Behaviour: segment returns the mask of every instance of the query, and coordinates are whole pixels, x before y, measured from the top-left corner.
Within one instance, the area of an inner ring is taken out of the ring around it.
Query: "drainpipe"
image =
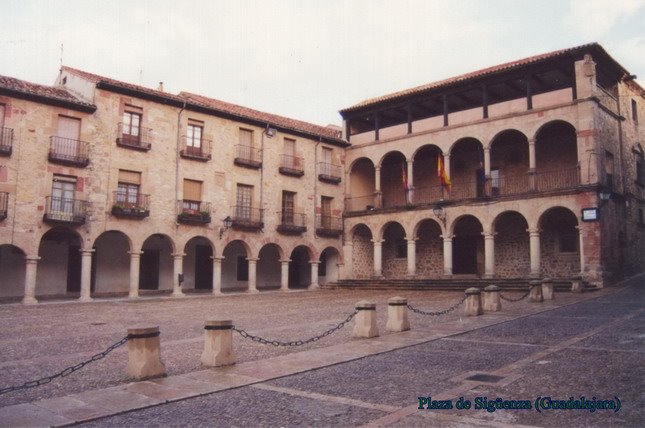
[[[177,126],[177,143],[176,160],[176,164],[175,175],[176,173],[175,199],[174,203],[177,204],[179,200],[179,173],[180,161],[181,139],[181,118],[182,114],[186,107],[186,101],[183,101],[183,105],[178,113]],[[177,229],[179,225],[177,219],[177,215],[175,215],[175,225]]]
[[[317,237],[316,231],[316,227],[315,220],[316,216],[317,198],[317,184],[318,180],[317,167],[318,169],[317,160],[318,147],[322,141],[319,135],[319,141],[315,144],[314,155],[314,199],[313,213],[314,227],[314,237]]]
[[[268,122],[265,129],[261,135],[261,149],[260,147],[261,155],[260,180],[260,194],[259,209],[262,210],[264,209],[263,204],[263,188],[264,166],[264,145],[265,135],[270,126]],[[264,224],[265,220],[266,222],[266,218],[264,218],[264,212],[262,220]]]

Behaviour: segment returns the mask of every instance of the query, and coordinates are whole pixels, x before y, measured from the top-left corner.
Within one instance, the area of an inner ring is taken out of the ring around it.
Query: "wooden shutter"
[[[253,131],[244,129],[240,129],[239,132],[239,141],[240,145],[249,147],[253,147]]]
[[[58,137],[74,140],[80,140],[80,119],[73,118],[64,116],[59,116],[57,134]]]
[[[125,183],[139,185],[141,184],[141,173],[132,171],[123,170],[119,170],[118,183]]]
[[[295,152],[295,147],[296,141],[292,139],[285,138],[284,141],[283,154],[290,156],[295,156],[296,150]]]
[[[332,149],[327,148],[323,148],[323,151],[322,162],[329,164],[332,164]]]
[[[202,182],[188,179],[184,179],[183,194],[183,199],[193,201],[201,201],[202,189]]]

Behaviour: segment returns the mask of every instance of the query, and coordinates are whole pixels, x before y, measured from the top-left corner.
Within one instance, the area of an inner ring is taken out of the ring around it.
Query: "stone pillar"
[[[392,332],[400,332],[410,330],[410,325],[407,310],[407,299],[400,297],[395,297],[388,299],[388,317],[386,325],[386,330]]]
[[[172,295],[176,297],[181,297],[185,295],[181,289],[181,285],[179,282],[179,275],[182,274],[183,276],[183,257],[186,255],[182,253],[172,254],[173,260],[173,290]]]
[[[257,264],[258,258],[247,258],[248,262],[248,293],[258,293],[257,284],[257,278],[256,274],[257,270]]]
[[[231,365],[235,363],[235,358],[233,350],[232,338],[233,324],[231,320],[206,320],[204,328],[204,348],[201,357],[202,364],[213,367]]]
[[[538,303],[544,301],[542,292],[541,281],[537,280],[531,280],[529,283],[529,298],[530,302]]]
[[[373,257],[374,273],[374,277],[378,278],[382,277],[382,240],[372,240],[373,244]]]
[[[490,152],[490,148],[485,148],[483,149],[484,155],[484,170],[486,178],[491,176],[491,167]]]
[[[353,243],[351,240],[352,237],[350,235],[349,240],[345,241],[343,249],[344,273],[342,279],[354,279],[353,266]]]
[[[135,298],[139,297],[140,263],[141,255],[144,253],[140,251],[130,251],[130,262],[129,285],[129,298]]]
[[[486,278],[494,278],[494,267],[495,263],[494,252],[494,233],[488,232],[483,232],[484,240],[485,269],[484,276]]]
[[[586,261],[584,247],[585,241],[585,237],[584,228],[580,226],[575,226],[578,230],[579,236],[579,245],[580,267],[580,275],[581,277],[584,273],[586,269]]]
[[[353,332],[354,337],[370,338],[379,336],[379,334],[376,322],[376,305],[368,301],[358,301],[355,308],[358,312],[355,317],[355,324]]]
[[[443,240],[443,246],[444,268],[444,276],[452,276],[453,261],[452,260],[452,240],[453,236],[448,235],[442,236]]]
[[[212,292],[214,295],[218,295],[222,294],[222,284],[221,280],[222,276],[222,262],[224,258],[223,256],[212,256],[213,264],[213,277]]]
[[[541,273],[541,259],[540,236],[539,229],[535,228],[528,229],[530,242],[530,277],[539,277]]]
[[[25,287],[24,296],[22,302],[25,304],[36,304],[37,300],[35,297],[36,286],[37,268],[38,261],[41,259],[37,256],[27,256],[25,259],[26,263],[25,270]]]
[[[382,206],[382,202],[381,181],[381,177],[380,172],[381,170],[379,166],[375,167],[375,192],[374,190],[375,199],[374,204],[375,202],[375,208],[381,208]]]
[[[416,238],[406,238],[407,244],[407,278],[414,278],[416,275]]]
[[[142,380],[155,377],[166,376],[166,371],[165,366],[161,359],[159,332],[159,326],[143,327],[128,328],[128,359],[127,372],[128,376],[137,380]]]
[[[483,310],[486,312],[495,312],[501,310],[500,287],[494,285],[490,285],[484,288],[484,295]]]
[[[536,167],[536,148],[535,150],[536,140],[533,138],[528,140],[529,154],[529,170],[531,171],[535,171]]]
[[[481,303],[481,292],[479,288],[471,287],[473,288],[469,288],[465,291],[466,297],[465,304],[464,313],[469,316],[475,316],[482,315],[483,311]]]
[[[572,284],[571,291],[574,293],[583,293],[584,289],[584,285],[582,276],[577,276],[572,279]]]
[[[545,300],[553,300],[554,298],[554,285],[552,279],[548,278],[544,278],[542,281],[541,285],[543,298]]]
[[[81,249],[81,285],[80,296],[79,301],[86,302],[92,300],[91,295],[91,279],[92,257],[92,253],[96,250],[92,249]]]
[[[311,282],[308,288],[311,289],[317,289],[319,288],[318,277],[318,266],[320,262],[318,261],[310,261],[311,269]]]
[[[408,160],[407,163],[407,175],[408,187],[406,197],[406,203],[411,204],[413,203],[414,175],[413,177],[413,160]]]
[[[281,266],[281,290],[284,291],[288,291],[289,289],[289,264],[291,260],[287,259],[288,260],[280,260]]]

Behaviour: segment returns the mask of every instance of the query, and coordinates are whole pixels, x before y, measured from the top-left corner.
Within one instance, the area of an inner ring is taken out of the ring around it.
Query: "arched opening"
[[[130,242],[128,237],[123,233],[119,231],[106,231],[99,236],[95,241],[93,247],[92,273],[91,277],[92,283],[92,290],[98,294],[128,292],[129,288],[130,266]]]
[[[422,221],[419,225],[416,235],[417,239],[416,244],[416,273],[418,277],[427,278],[440,278],[443,274],[443,241],[441,237],[442,232],[438,223],[430,219]]]
[[[207,238],[202,236],[197,236],[192,238],[186,243],[184,251],[186,255],[183,259],[183,267],[184,281],[182,288],[191,290],[212,290],[213,284],[213,249],[211,241]]]
[[[64,227],[54,227],[45,233],[41,239],[39,247],[39,255],[41,259],[38,264],[36,291],[37,295],[62,295],[69,294],[76,295],[80,294],[81,272],[81,248],[82,242],[80,237],[76,232]]]
[[[504,130],[495,137],[491,144],[490,153],[490,191],[492,196],[519,194],[530,190],[529,177],[527,173],[529,169],[529,156],[528,139],[524,134],[516,130]]]
[[[407,174],[407,164],[405,156],[399,152],[389,152],[383,159],[381,164],[380,179],[380,185],[382,196],[382,207],[386,208],[395,207],[402,207],[406,206],[406,190],[403,181],[403,173]]]
[[[359,224],[354,229],[352,236],[352,262],[353,274],[356,279],[369,278],[374,275],[372,234],[369,228],[363,224]]]
[[[340,260],[340,255],[337,249],[332,247],[327,247],[321,254],[320,259],[320,263],[318,268],[319,284],[324,284],[337,281],[339,276],[339,271],[338,264]]]
[[[25,283],[25,272],[26,268],[25,253],[17,246],[9,244],[2,244],[0,247],[0,298],[4,299],[7,298],[20,297],[24,295]]]
[[[577,137],[575,128],[569,123],[562,121],[554,121],[546,124],[537,132],[535,145],[536,157],[536,190],[543,191],[570,187],[579,184],[579,179],[577,145]]]
[[[172,254],[173,252],[173,244],[171,240],[168,236],[161,234],[153,234],[146,239],[142,247],[142,253],[140,261],[139,290],[172,290],[173,286],[173,275],[174,275]]]
[[[375,198],[375,170],[374,165],[370,159],[362,158],[355,161],[352,166],[350,172],[350,194],[347,200],[346,211],[360,211],[369,210],[377,206],[377,202]]]
[[[481,224],[477,218],[471,215],[465,215],[457,220],[454,228],[453,247],[453,274],[483,275],[484,267],[484,242],[482,234],[483,229]]]
[[[258,290],[280,289],[281,273],[281,266],[280,262],[281,256],[281,251],[278,245],[271,243],[263,246],[259,253],[259,258],[257,266],[257,286]]]
[[[563,207],[557,207],[547,210],[541,217],[539,222],[540,234],[541,258],[541,266],[542,274],[553,278],[574,276],[580,274],[579,232],[576,228],[578,221],[574,213],[568,209]]]
[[[482,145],[477,139],[468,137],[456,142],[450,152],[450,178],[452,182],[451,198],[456,199],[462,199],[480,197],[485,196],[485,185],[484,158]]]
[[[502,278],[518,278],[527,277],[530,273],[530,247],[527,221],[522,215],[514,211],[508,211],[499,215],[494,222],[494,230],[496,234],[494,238],[495,272],[496,276]]]
[[[437,174],[437,157],[442,154],[441,150],[435,145],[427,145],[420,148],[415,154],[413,164],[413,177],[414,189],[412,199],[414,203],[430,203],[443,199],[442,186]]]
[[[246,245],[241,240],[235,240],[227,244],[223,251],[222,272],[222,291],[246,291],[249,286],[248,282],[249,278],[249,269],[248,258],[250,255],[247,251]]]
[[[298,288],[307,288],[311,283],[310,249],[303,245],[302,245],[296,247],[292,252],[290,257],[291,261],[289,265],[289,288],[295,289]]]
[[[407,247],[406,234],[404,229],[398,222],[390,222],[385,226],[383,234],[382,255],[383,259],[382,268],[382,273],[385,278],[404,278],[407,272]]]

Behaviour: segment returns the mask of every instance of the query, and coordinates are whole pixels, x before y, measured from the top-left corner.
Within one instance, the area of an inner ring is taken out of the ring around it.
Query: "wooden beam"
[[[488,118],[488,92],[487,87],[484,83],[482,86],[482,99],[483,113],[483,117],[484,119]]]
[[[532,77],[531,75],[527,75],[525,79],[526,85],[526,90],[527,106],[527,110],[532,110],[532,88],[531,83]]]
[[[374,114],[375,132],[375,140],[378,141],[379,139],[380,118],[380,114],[379,112],[375,112]]]
[[[411,134],[412,132],[412,107],[411,103],[408,103],[406,107],[407,113],[407,134]]]
[[[443,107],[443,114],[444,122],[443,127],[448,126],[448,115],[449,113],[448,108],[447,95],[444,94],[442,97]]]

